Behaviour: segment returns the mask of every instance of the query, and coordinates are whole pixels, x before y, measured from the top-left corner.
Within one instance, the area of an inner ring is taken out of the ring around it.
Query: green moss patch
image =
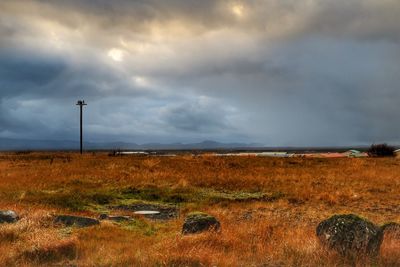
[[[104,188],[92,186],[83,186],[76,180],[73,184],[54,190],[28,191],[24,192],[23,198],[18,197],[20,201],[25,201],[31,203],[38,203],[68,209],[72,211],[77,211],[90,210],[98,212],[106,212],[110,206],[114,206],[138,203],[142,202],[147,203],[172,205],[175,206],[197,204],[202,205],[235,202],[258,201],[274,201],[283,197],[282,193],[251,192],[243,191],[223,191],[212,189],[190,188],[178,189],[163,187],[137,187],[115,188]]]

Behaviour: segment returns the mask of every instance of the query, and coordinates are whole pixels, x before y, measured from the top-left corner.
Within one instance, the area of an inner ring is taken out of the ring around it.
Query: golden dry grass
[[[353,213],[360,215],[378,224],[392,221],[400,222],[400,160],[395,158],[324,159],[237,157],[188,156],[168,157],[110,157],[102,153],[81,156],[73,153],[30,153],[26,154],[4,153],[0,155],[0,209],[14,209],[23,217],[17,224],[0,224],[0,264],[7,266],[176,266],[344,266],[358,264],[342,259],[334,253],[322,250],[315,236],[315,228],[320,221],[334,214]],[[104,222],[99,226],[82,229],[57,227],[52,224],[52,215],[60,213],[80,214],[95,217],[102,211],[108,211],[109,205],[128,202],[135,200],[168,203],[174,203],[180,207],[181,215],[178,219],[165,222],[153,221],[141,218],[130,224],[116,224]],[[197,210],[204,211],[216,216],[221,222],[222,230],[220,234],[210,233],[188,236],[181,236],[181,227],[186,213]],[[376,266],[400,266],[400,248],[399,237],[386,236]]]

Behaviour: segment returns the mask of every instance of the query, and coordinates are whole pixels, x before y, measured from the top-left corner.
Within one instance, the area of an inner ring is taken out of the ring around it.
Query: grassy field
[[[189,156],[167,157],[110,157],[103,153],[80,155],[72,153],[2,153],[0,157],[0,210],[15,209],[22,217],[18,223],[0,225],[0,264],[7,266],[251,266],[344,266],[353,264],[320,247],[315,235],[315,229],[319,222],[335,214],[354,213],[366,218],[379,225],[391,221],[400,222],[400,158],[324,159],[285,158]],[[137,216],[133,222],[120,223],[102,222],[100,226],[86,228],[62,227],[53,225],[53,216],[57,214],[85,215],[96,218],[102,213],[133,215],[128,211],[117,211],[111,207],[139,202],[172,205],[180,210],[178,218],[166,221],[152,220]],[[183,236],[181,230],[185,215],[193,211],[203,211],[215,216],[221,222],[222,232]],[[400,241],[387,236],[383,243],[377,266],[400,266]]]

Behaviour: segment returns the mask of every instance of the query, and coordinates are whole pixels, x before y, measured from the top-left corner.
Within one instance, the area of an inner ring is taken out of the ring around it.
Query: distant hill
[[[79,147],[79,142],[74,141],[70,141],[62,140],[64,141],[54,140],[36,140],[20,139],[0,138],[0,150],[4,151],[23,150],[68,150],[74,148]]]
[[[244,148],[253,148],[263,146],[255,143],[250,144],[240,143],[222,143],[208,140],[197,143],[174,143],[168,144],[156,143],[140,144],[124,142],[85,142],[84,146],[85,150],[114,150],[118,149],[125,150],[146,150],[150,149],[155,150],[178,150],[201,149],[221,149]],[[79,150],[79,141],[61,140],[36,140],[22,139],[0,138],[0,150],[5,151],[39,150]]]

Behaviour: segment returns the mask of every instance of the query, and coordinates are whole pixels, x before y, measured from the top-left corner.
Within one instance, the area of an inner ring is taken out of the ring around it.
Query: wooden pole
[[[79,100],[76,105],[80,106],[80,154],[83,154],[83,106],[87,105],[84,100]]]

